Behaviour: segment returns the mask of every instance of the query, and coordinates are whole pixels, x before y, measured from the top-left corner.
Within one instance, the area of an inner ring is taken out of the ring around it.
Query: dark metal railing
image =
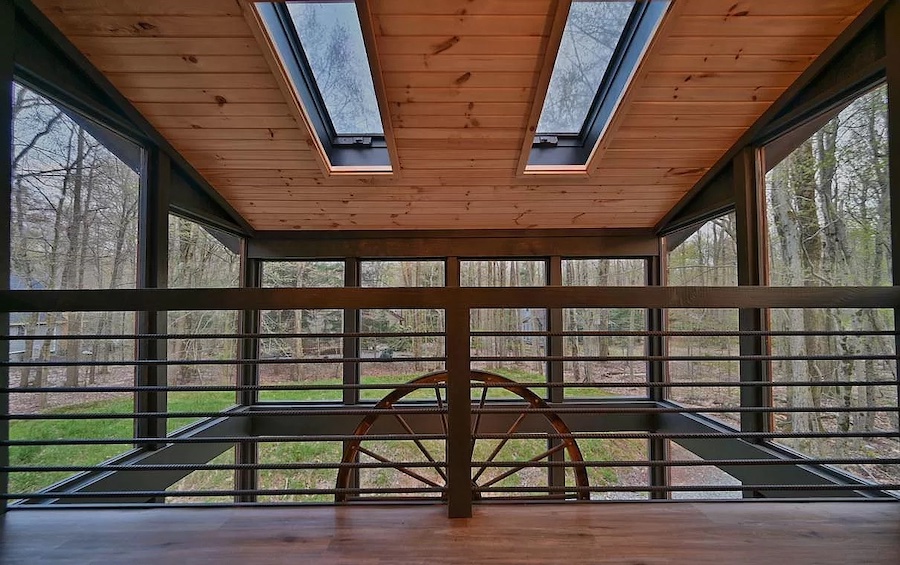
[[[781,330],[763,331],[627,329],[471,330],[472,309],[495,307],[567,308],[646,308],[897,307],[900,301],[898,289],[575,289],[343,289],[226,291],[236,302],[218,296],[215,305],[200,291],[122,291],[101,305],[96,291],[0,292],[9,310],[38,311],[184,309],[195,308],[261,310],[305,308],[436,308],[444,311],[446,330],[399,332],[326,332],[84,333],[54,336],[2,336],[5,341],[160,342],[174,345],[184,341],[221,340],[257,344],[231,359],[195,353],[194,358],[18,359],[0,365],[5,372],[25,370],[55,374],[59,387],[44,380],[27,387],[3,386],[0,393],[13,401],[11,413],[0,416],[11,435],[2,445],[10,455],[3,498],[19,509],[65,506],[241,505],[425,500],[450,504],[451,513],[461,514],[473,503],[500,500],[595,500],[707,496],[886,499],[900,487],[896,353],[881,346],[846,354],[749,353],[698,346],[699,353],[649,348],[649,340],[759,338],[897,338],[895,330]],[[785,380],[715,373],[691,381],[668,374],[671,367],[708,364],[875,363],[879,370],[864,381],[841,374],[829,381],[797,375]],[[421,355],[372,357],[346,350],[339,356],[260,357],[258,343],[270,340],[349,340],[434,339],[433,350]],[[236,376],[195,383],[162,380],[138,385],[100,380],[82,385],[67,384],[60,371],[131,368],[207,370],[233,368]],[[646,348],[641,352],[569,355],[548,345],[553,338],[633,338]],[[618,368],[611,376],[575,383],[565,369],[576,363]],[[142,421],[169,422],[170,433],[136,437],[119,423]],[[104,399],[125,399],[170,398],[135,412],[131,404],[104,404]],[[519,346],[497,352],[474,341],[489,338],[516,340]],[[414,366],[438,368],[437,373],[417,382],[407,382]],[[357,366],[332,378],[314,372],[321,365]],[[259,373],[286,366],[296,369],[299,380]],[[250,459],[221,460],[233,447],[256,454]],[[370,364],[380,368],[381,378],[360,377],[358,367]],[[789,391],[818,390],[800,402],[787,400]],[[747,428],[741,415],[760,416],[763,428]],[[794,428],[791,417],[813,417],[813,427]],[[51,459],[50,449],[69,450],[70,459]],[[261,401],[241,404],[247,393],[267,395]],[[852,390],[851,396],[822,397],[840,389]],[[623,367],[644,367],[627,380]],[[476,366],[506,377],[486,376]],[[254,382],[239,379],[249,370]]]

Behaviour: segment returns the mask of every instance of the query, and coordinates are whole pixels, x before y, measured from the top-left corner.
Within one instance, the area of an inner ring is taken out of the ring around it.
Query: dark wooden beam
[[[641,257],[652,256],[657,252],[655,235],[648,230],[544,230],[532,231],[486,230],[456,230],[440,231],[429,230],[425,231],[385,232],[372,231],[350,232],[259,232],[250,244],[250,257],[266,260],[358,257],[365,258],[437,258],[450,256],[465,257],[546,257],[556,255],[567,257]]]
[[[602,287],[521,288],[420,288],[366,289],[339,288],[275,289],[190,289],[15,291],[0,291],[0,311],[14,312],[182,310],[289,309],[395,308],[440,308],[460,306],[475,308],[762,308],[900,308],[900,288],[888,287]]]

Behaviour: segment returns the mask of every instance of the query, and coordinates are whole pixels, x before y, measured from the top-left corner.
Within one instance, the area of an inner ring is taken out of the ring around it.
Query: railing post
[[[171,166],[169,157],[156,148],[145,148],[141,174],[140,206],[138,225],[137,285],[138,289],[159,289],[167,287],[168,269],[168,213],[171,178]],[[165,417],[141,417],[140,413],[165,412],[167,404],[167,392],[135,392],[135,436],[139,438],[162,438],[167,434]],[[154,334],[167,332],[167,316],[165,311],[141,311],[136,313],[136,329],[139,334]],[[138,339],[136,345],[136,359],[144,361],[165,361],[167,356],[167,343],[165,339]],[[167,366],[163,365],[143,365],[136,369],[136,385],[141,386],[165,386],[167,382]],[[146,446],[155,450],[155,445]]]
[[[445,309],[446,325],[446,347],[448,382],[447,398],[448,416],[448,435],[446,448],[448,484],[447,483],[448,513],[450,518],[461,518],[472,517],[471,453],[472,437],[472,429],[470,385],[470,312],[467,306],[454,304]]]
[[[646,282],[648,286],[666,286],[667,268],[667,250],[665,238],[660,238],[658,256],[647,259],[647,271]],[[668,364],[664,361],[648,361],[647,366],[648,382],[652,384],[664,383],[669,381]],[[661,332],[667,330],[667,317],[665,309],[647,309],[647,330]],[[649,356],[667,356],[668,348],[667,338],[663,336],[649,336],[646,342],[646,351]],[[649,470],[650,485],[654,487],[664,487],[670,485],[670,467],[652,466]],[[649,456],[651,460],[658,461],[667,460],[669,455],[668,440],[662,439],[650,439],[649,444]],[[649,390],[649,398],[657,402],[667,400],[668,389],[653,385]],[[655,490],[649,494],[652,499],[670,499],[670,493]]]
[[[361,263],[359,258],[345,258],[344,265],[344,286],[352,288],[361,287]],[[343,333],[358,333],[360,329],[360,309],[343,309]],[[360,363],[356,361],[343,361],[343,385],[356,385],[360,383]],[[360,341],[359,337],[344,337],[342,343],[343,357],[357,359],[361,357]],[[344,405],[354,405],[359,403],[360,391],[355,389],[344,389],[342,393],[342,400]],[[350,474],[350,488],[358,488],[360,473],[358,468],[353,468]],[[351,442],[345,441],[343,446],[345,453]],[[354,462],[358,461],[358,453],[356,458]]]
[[[245,237],[241,242],[240,257],[240,288],[258,288],[261,284],[262,271],[261,261],[248,257],[248,242]],[[256,442],[244,441],[236,444],[235,460],[237,464],[252,465],[258,463],[258,446]],[[260,312],[254,308],[240,311],[239,332],[243,334],[257,334],[260,330]],[[254,490],[258,488],[258,469],[237,469],[234,474],[235,489],[240,490]],[[244,364],[237,367],[237,378],[239,386],[256,386],[259,382],[259,364]],[[240,359],[259,359],[259,337],[240,338],[238,353]],[[246,407],[257,403],[259,398],[259,390],[239,390],[236,395],[236,402]],[[257,496],[251,495],[235,495],[235,502],[256,502]]]
[[[15,11],[12,2],[2,2],[0,6],[0,155],[0,235],[0,249],[6,252],[0,260],[0,290],[9,290],[11,266],[11,248],[12,144],[12,108],[13,104],[12,95],[14,63],[14,45]],[[5,467],[9,465],[9,449],[6,443],[9,437],[9,421],[5,417],[9,412],[9,394],[3,391],[0,395],[0,466]],[[0,330],[5,334],[9,334],[10,322],[10,313],[0,311]],[[9,361],[10,342],[6,340],[0,340],[0,360]],[[4,366],[0,368],[0,387],[6,389],[9,385],[9,368]],[[9,484],[7,471],[0,474],[0,494],[8,493]],[[6,511],[7,501],[3,498],[0,502],[0,514]]]
[[[563,283],[562,260],[561,256],[552,256],[548,262],[548,270],[547,283],[551,286],[561,287]],[[551,332],[559,332],[564,330],[564,322],[563,309],[556,308],[547,310],[547,329]],[[564,362],[556,360],[547,362],[547,377],[549,383],[564,383]],[[563,336],[548,336],[546,345],[547,355],[551,357],[563,356],[565,352],[565,342]],[[548,480],[551,487],[565,487],[566,469],[562,467],[548,467]],[[548,397],[551,403],[561,403],[564,399],[564,389],[558,386],[550,387]],[[552,462],[565,462],[565,450],[560,450],[552,454],[549,459]],[[549,439],[547,447],[551,450],[562,442],[558,439]]]
[[[894,0],[885,8],[885,38],[888,103],[888,160],[889,172],[888,176],[891,212],[892,262],[892,275],[893,285],[900,286],[900,255],[897,251],[900,247],[900,1]],[[900,333],[895,338],[895,362],[900,371]],[[894,331],[900,330],[900,309],[894,308]],[[897,401],[900,406],[900,379],[898,379],[897,390]]]

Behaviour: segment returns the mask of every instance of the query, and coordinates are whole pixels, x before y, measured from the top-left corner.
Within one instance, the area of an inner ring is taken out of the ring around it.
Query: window
[[[571,5],[556,58],[529,159],[529,167],[585,165],[619,103],[668,6],[668,2],[660,0],[636,1],[630,0],[576,1]]]
[[[382,116],[380,112],[360,20],[355,3],[351,0],[328,0],[261,3],[256,4],[257,11],[285,73],[299,101],[309,125],[332,169],[344,172],[390,172],[391,164],[385,141]]]

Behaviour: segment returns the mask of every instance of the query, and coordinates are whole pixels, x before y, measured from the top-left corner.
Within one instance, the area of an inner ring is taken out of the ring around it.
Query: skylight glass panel
[[[293,25],[334,131],[337,136],[371,135],[383,135],[383,128],[357,10],[354,1],[333,1],[315,2],[288,2],[287,8]]]
[[[572,3],[563,33],[537,130],[539,134],[564,134],[575,135],[580,133],[596,98],[628,24],[636,2],[615,0],[593,1],[588,0],[582,1],[577,0]]]

